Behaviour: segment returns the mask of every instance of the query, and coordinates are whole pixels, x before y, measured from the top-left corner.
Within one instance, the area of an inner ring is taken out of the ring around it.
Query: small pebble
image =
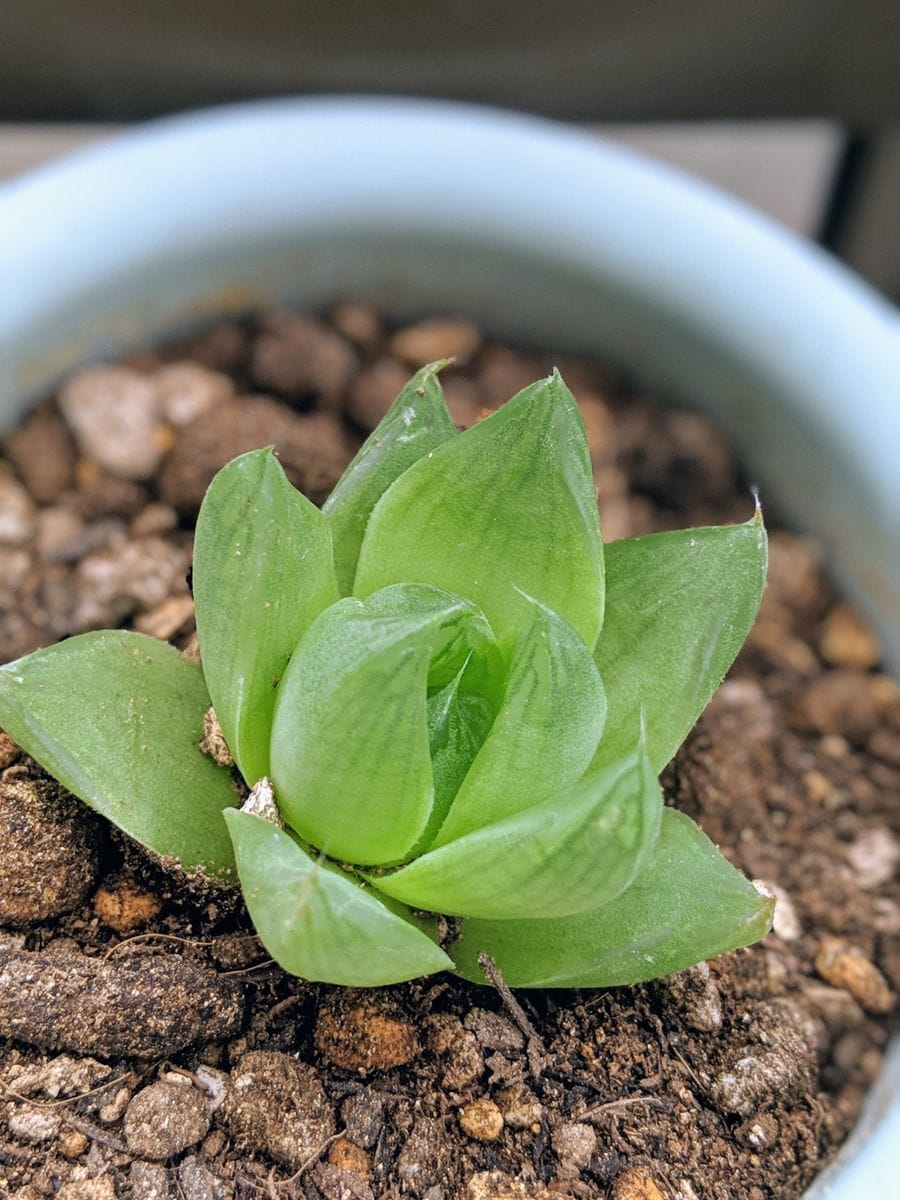
[[[100,1121],[105,1124],[115,1124],[121,1119],[127,1108],[132,1094],[128,1087],[123,1087],[118,1089],[109,1102],[101,1106],[98,1113]]]
[[[171,1194],[168,1171],[162,1164],[137,1160],[132,1162],[129,1171],[129,1179],[134,1200],[168,1200]]]
[[[386,413],[409,380],[409,370],[394,359],[383,358],[359,374],[350,387],[346,403],[346,411],[351,420],[367,432],[372,430]]]
[[[667,1200],[667,1196],[647,1167],[637,1166],[627,1168],[617,1176],[613,1183],[610,1195],[610,1200]]]
[[[891,1011],[895,998],[881,972],[859,948],[839,938],[831,937],[823,940],[816,955],[815,968],[819,975],[829,983],[848,992],[868,1013],[885,1014]]]
[[[510,1020],[501,1014],[476,1007],[470,1010],[466,1015],[463,1023],[465,1028],[473,1033],[480,1046],[486,1049],[498,1050],[513,1054],[522,1050],[525,1043],[523,1034]]]
[[[75,1096],[92,1090],[111,1075],[112,1070],[108,1065],[102,1064],[91,1058],[73,1058],[67,1055],[60,1055],[48,1061],[29,1064],[11,1065],[4,1081],[16,1094],[28,1096],[42,1095],[54,1100],[60,1097]]]
[[[198,744],[200,750],[220,766],[229,767],[234,766],[234,759],[226,740],[214,709],[211,705],[204,714],[202,728],[202,735]]]
[[[440,358],[451,358],[461,365],[469,361],[481,346],[481,335],[474,325],[464,319],[438,317],[423,320],[399,329],[389,340],[391,353],[415,370]],[[510,394],[503,399],[510,399]]]
[[[124,1130],[129,1150],[139,1157],[152,1160],[166,1160],[201,1141],[208,1131],[210,1123],[209,1106],[203,1094],[188,1083],[157,1082],[142,1089],[131,1100],[124,1115]]]
[[[560,1162],[560,1170],[566,1173],[578,1173],[587,1169],[597,1148],[597,1136],[595,1130],[588,1124],[570,1121],[561,1123],[554,1129],[551,1139],[553,1150]]]
[[[338,333],[363,348],[369,349],[376,345],[384,336],[384,327],[381,317],[374,311],[361,305],[352,303],[341,303],[331,313],[331,323]]]
[[[873,682],[873,676],[843,668],[835,668],[818,676],[809,683],[798,696],[794,712],[795,721],[799,728],[825,735],[840,735],[856,742],[863,742],[879,721],[883,706]]]
[[[64,1127],[59,1134],[58,1141],[61,1154],[70,1160],[80,1157],[88,1148],[90,1144],[89,1139],[82,1131],[69,1127]]]
[[[0,543],[11,545],[20,545],[28,541],[34,531],[36,516],[34,504],[24,487],[7,474],[0,473]]]
[[[76,453],[70,433],[57,413],[45,407],[40,407],[26,417],[23,423],[6,435],[3,441],[4,450],[33,499],[40,505],[53,504],[73,484]]]
[[[347,1138],[362,1149],[371,1149],[375,1144],[384,1126],[385,1118],[385,1108],[384,1101],[378,1093],[368,1090],[362,1090],[354,1096],[348,1097],[343,1106],[342,1113]]]
[[[177,633],[182,632],[194,622],[194,603],[191,595],[180,595],[169,597],[150,610],[137,616],[134,625],[136,631],[165,641],[171,640]]]
[[[510,1128],[518,1130],[529,1129],[539,1131],[546,1111],[535,1094],[525,1084],[515,1083],[507,1087],[500,1089],[495,1097],[503,1115],[505,1124]]]
[[[192,1154],[183,1160],[178,1169],[178,1181],[184,1200],[224,1200],[222,1189],[212,1172]]]
[[[334,1114],[315,1069],[285,1053],[273,1051],[251,1051],[243,1056],[231,1074],[226,1097],[219,1111],[221,1119],[240,1149],[263,1153],[297,1171],[335,1132]]]
[[[803,1033],[786,1023],[783,1014],[776,1011],[767,1021],[769,1027],[764,1034],[765,1040],[747,1047],[714,1079],[710,1088],[710,1097],[721,1112],[747,1117],[752,1115],[757,1107],[793,1097],[810,1084],[814,1066],[814,1054]]]
[[[74,1180],[63,1184],[53,1200],[116,1200],[116,1191],[114,1182],[111,1174],[103,1174],[93,1178]]]
[[[720,1028],[722,1023],[722,1005],[720,993],[707,963],[702,962],[684,971],[666,978],[663,985],[688,1026],[699,1031],[710,1032]]]
[[[234,384],[228,376],[191,362],[179,362],[162,367],[155,376],[161,410],[166,419],[175,427],[183,426],[201,415],[214,411],[217,406],[232,397],[234,393]]]
[[[235,1034],[243,1019],[242,993],[238,984],[175,954],[90,958],[63,947],[53,949],[49,946],[37,952],[11,950],[0,955],[0,1036],[24,1041],[44,1049],[67,1048],[81,1054],[116,1057],[164,1058],[201,1039],[211,1041]]]
[[[436,1117],[417,1116],[396,1161],[396,1170],[403,1190],[420,1192],[429,1186],[441,1182],[447,1175],[449,1149],[444,1122]]]
[[[363,1149],[350,1140],[346,1136],[342,1136],[330,1146],[328,1153],[328,1161],[334,1166],[342,1170],[352,1171],[363,1178],[371,1178],[371,1156]]]
[[[0,779],[0,843],[3,847],[3,869],[0,875],[0,923],[9,926],[24,926],[60,916],[72,910],[88,895],[98,872],[103,829],[96,817],[57,783],[45,776],[32,777],[15,766]]]
[[[350,382],[357,368],[357,355],[351,344],[338,333],[317,320],[288,311],[269,313],[264,320],[264,328],[253,344],[251,367],[254,378],[259,385],[294,399],[301,399],[311,393],[319,396],[329,403],[334,403]]]
[[[404,1065],[419,1055],[421,1046],[413,1025],[386,1000],[375,994],[369,995],[347,991],[335,996],[319,1010],[315,1032],[316,1047],[327,1061],[346,1070],[365,1074]]]
[[[481,1097],[463,1106],[459,1114],[459,1121],[463,1130],[468,1136],[480,1141],[488,1142],[496,1140],[503,1131],[504,1123],[503,1115],[495,1102],[487,1097]]]
[[[38,1108],[24,1105],[13,1108],[7,1118],[7,1124],[10,1132],[20,1140],[39,1143],[47,1141],[55,1137],[60,1128],[61,1118],[58,1112],[52,1109]]]
[[[151,478],[171,443],[162,419],[159,390],[155,382],[143,374],[124,366],[98,366],[79,372],[64,384],[59,395],[60,408],[83,454],[114,474],[128,480],[145,480]]]
[[[320,1195],[325,1200],[375,1200],[374,1192],[368,1182],[355,1172],[338,1167],[328,1161],[319,1161],[310,1168],[309,1177],[316,1189],[316,1196]]]
[[[99,888],[93,897],[93,908],[95,913],[105,925],[121,934],[126,934],[146,924],[159,914],[161,907],[159,899],[153,894],[121,880],[112,886],[108,882]]]
[[[831,665],[866,670],[876,667],[883,657],[883,650],[878,639],[856,610],[845,604],[838,604],[829,613],[824,621],[819,641],[819,649],[823,659]]]
[[[892,879],[900,859],[900,843],[886,826],[878,826],[864,832],[853,842],[849,844],[845,852],[848,861],[855,874],[858,885],[864,890],[870,890],[882,887]]]

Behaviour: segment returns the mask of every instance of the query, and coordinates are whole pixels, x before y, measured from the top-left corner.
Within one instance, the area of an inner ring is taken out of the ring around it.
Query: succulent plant
[[[487,952],[513,986],[602,986],[650,979],[759,938],[769,928],[772,904],[736,871],[689,818],[664,805],[657,776],[687,734],[743,643],[759,605],[765,574],[767,537],[758,511],[746,524],[656,534],[603,545],[584,429],[576,404],[558,372],[532,385],[466,432],[458,433],[446,409],[435,362],[415,375],[357,455],[321,512],[289,484],[271,449],[246,453],[225,466],[211,483],[197,522],[193,580],[202,668],[167,644],[131,632],[105,631],[78,636],[0,668],[0,724],[63,785],[155,853],[216,877],[237,874],[260,939],[283,968],[306,978],[350,985],[380,985],[447,969],[483,982],[477,955]],[[250,796],[240,808],[233,775],[197,748],[210,703]]]

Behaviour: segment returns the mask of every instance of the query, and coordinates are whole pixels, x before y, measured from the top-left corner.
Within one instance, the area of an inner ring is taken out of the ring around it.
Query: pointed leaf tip
[[[592,647],[603,619],[603,556],[595,494],[583,424],[574,400],[558,373],[528,387],[494,413],[417,462],[388,489],[373,512],[363,541],[354,589],[361,597],[401,579],[429,583],[472,598],[484,611],[501,642],[506,644],[531,621],[531,611],[516,587],[541,601],[566,619]]]
[[[234,844],[240,880],[250,914],[264,947],[286,971],[312,981],[358,987],[383,986],[453,968],[451,960],[402,906],[390,907],[348,873],[320,858],[312,858],[288,832],[257,816],[231,809],[225,816]]]
[[[364,533],[375,505],[392,483],[417,461],[436,447],[458,436],[445,402],[438,374],[451,360],[441,359],[426,365],[411,378],[348,467],[321,509],[332,529],[338,583],[343,596],[351,592]]]

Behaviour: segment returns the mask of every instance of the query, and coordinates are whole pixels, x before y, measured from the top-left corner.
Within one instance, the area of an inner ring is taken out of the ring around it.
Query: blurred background
[[[900,299],[900,1],[890,0],[744,0],[740,5],[719,0],[558,0],[406,2],[275,0],[250,5],[244,0],[31,0],[26,4],[5,0],[0,10],[0,180],[132,122],[189,108],[261,96],[342,92],[434,96],[502,105],[574,122],[701,175],[833,251],[894,299]]]

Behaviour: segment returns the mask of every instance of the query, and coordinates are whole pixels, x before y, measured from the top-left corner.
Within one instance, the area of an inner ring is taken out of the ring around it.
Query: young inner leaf
[[[272,772],[284,818],[308,841],[333,857],[353,863],[386,865],[402,860],[421,837],[431,814],[434,793],[427,719],[427,689],[452,677],[469,657],[500,659],[485,619],[469,601],[432,588],[412,585],[388,589],[364,602],[344,599],[323,614],[299,643],[279,689],[272,736]]]
[[[353,591],[362,598],[389,584],[407,580],[436,585],[472,599],[483,610],[503,647],[532,622],[532,610],[525,593],[556,611],[593,647],[601,625],[603,608],[603,556],[596,502],[583,424],[573,397],[557,373],[523,390],[497,412],[422,458],[390,486],[371,514],[360,555]]]
[[[488,825],[425,855],[376,882],[382,891],[418,908],[455,915],[504,919],[564,916],[593,909],[620,894],[633,881],[658,833],[662,803],[659,785],[644,754],[633,754],[623,761],[585,778],[544,802],[494,824]]]
[[[580,778],[590,761],[603,729],[606,705],[602,683],[588,647],[568,624],[548,608],[529,601],[532,620],[513,657],[501,708],[483,745],[468,772],[433,845],[437,847],[528,808]]]

